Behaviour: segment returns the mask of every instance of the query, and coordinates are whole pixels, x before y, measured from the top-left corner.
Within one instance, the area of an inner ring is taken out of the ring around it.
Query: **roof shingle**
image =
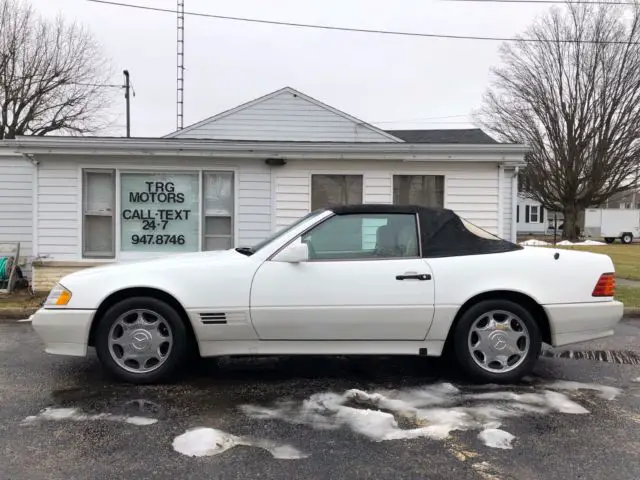
[[[443,129],[435,130],[430,129],[426,130],[387,130],[385,131],[409,143],[428,143],[451,144],[493,144],[500,143],[480,129]]]

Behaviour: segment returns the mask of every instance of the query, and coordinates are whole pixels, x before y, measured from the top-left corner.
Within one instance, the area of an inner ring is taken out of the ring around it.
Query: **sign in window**
[[[198,174],[184,173],[121,173],[120,213],[121,231],[121,251],[166,252],[184,252],[199,251],[199,179]]]

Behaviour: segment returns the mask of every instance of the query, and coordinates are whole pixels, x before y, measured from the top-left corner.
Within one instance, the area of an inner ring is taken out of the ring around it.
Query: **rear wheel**
[[[169,305],[157,299],[149,297],[136,297],[121,301],[110,308],[100,320],[97,328],[95,345],[97,354],[104,367],[117,378],[126,382],[144,384],[163,382],[174,377],[186,360],[188,345],[188,337],[186,328],[178,313]]]
[[[532,370],[540,353],[542,341],[540,331],[535,321],[529,312],[517,303],[506,300],[486,300],[478,303],[467,310],[460,319],[454,332],[454,348],[457,360],[466,374],[476,381],[499,383],[507,383],[517,381]]]
[[[615,240],[615,238],[609,237],[605,237],[604,239],[607,244],[610,244],[614,242]]]
[[[621,242],[624,244],[628,244],[632,243],[633,239],[633,235],[630,233],[624,233],[621,238]]]

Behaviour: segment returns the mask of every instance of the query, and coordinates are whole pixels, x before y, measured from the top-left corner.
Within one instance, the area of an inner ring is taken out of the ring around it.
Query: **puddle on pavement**
[[[543,357],[582,360],[591,360],[616,364],[627,365],[640,365],[640,354],[632,351],[600,350],[566,350],[560,351],[544,350],[541,355]]]

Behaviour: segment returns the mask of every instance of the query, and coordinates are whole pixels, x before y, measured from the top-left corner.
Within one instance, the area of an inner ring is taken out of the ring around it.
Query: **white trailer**
[[[622,243],[629,244],[636,238],[640,238],[640,209],[587,209],[585,213],[585,225],[584,232],[587,237],[598,237],[603,238],[608,243],[612,243],[619,238]]]

